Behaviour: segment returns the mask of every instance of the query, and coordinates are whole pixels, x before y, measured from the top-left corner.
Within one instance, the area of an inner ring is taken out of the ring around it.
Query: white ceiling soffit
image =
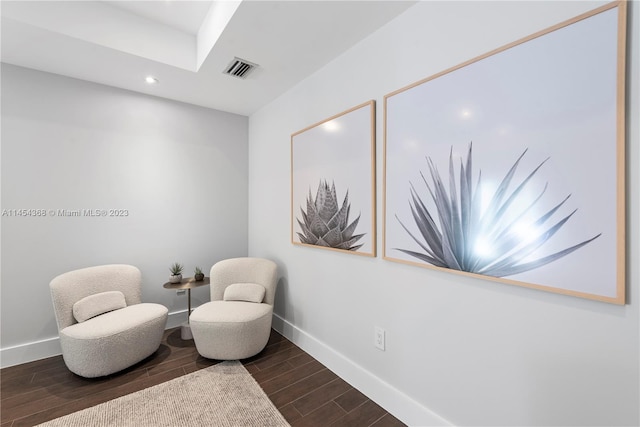
[[[107,1],[4,1],[0,1],[2,62],[76,78],[239,114],[250,115],[317,70],[362,39],[413,5],[416,1],[228,1]],[[223,70],[235,56],[261,65],[243,80],[224,75]],[[149,75],[156,77],[160,83],[151,86],[144,83],[144,78]]]
[[[141,16],[177,29],[191,35],[197,35],[211,5],[211,0],[206,1],[202,0],[194,1],[189,0],[173,1],[133,1],[131,0],[119,1],[108,0],[108,4],[139,16]]]
[[[121,1],[7,1],[2,3],[2,19],[9,19],[56,33],[190,71],[197,71],[204,61],[239,5],[241,1],[203,2],[187,1],[183,2]],[[201,22],[195,30],[195,21]]]

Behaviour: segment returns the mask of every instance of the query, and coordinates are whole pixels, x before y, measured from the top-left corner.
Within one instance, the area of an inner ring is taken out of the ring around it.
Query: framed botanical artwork
[[[291,137],[291,240],[293,244],[310,246],[362,255],[376,256],[375,185],[375,102],[371,100],[295,133]]]
[[[614,2],[468,61],[385,96],[383,259],[548,291],[619,304],[625,303],[625,62],[626,2]]]

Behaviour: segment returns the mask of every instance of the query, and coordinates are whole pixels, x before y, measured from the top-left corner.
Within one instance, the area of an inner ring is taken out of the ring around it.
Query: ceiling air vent
[[[239,58],[235,57],[224,70],[224,74],[226,74],[241,79],[245,79],[250,72],[255,68],[259,66],[246,60]]]

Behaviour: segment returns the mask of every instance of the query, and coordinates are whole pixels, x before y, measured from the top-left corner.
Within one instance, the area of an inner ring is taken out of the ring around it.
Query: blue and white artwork
[[[624,120],[624,106],[618,101],[624,52],[619,43],[619,15],[626,10],[616,4],[576,19],[555,30],[547,31],[385,97],[385,188],[384,259],[459,272],[504,282],[615,303],[624,303],[624,262],[623,234],[624,180],[623,172],[624,136],[619,122]]]
[[[360,255],[375,256],[376,251],[375,208],[375,101],[369,101],[293,134],[291,138],[291,196],[292,200],[291,227],[291,240],[293,244],[310,245],[320,248],[343,251]]]

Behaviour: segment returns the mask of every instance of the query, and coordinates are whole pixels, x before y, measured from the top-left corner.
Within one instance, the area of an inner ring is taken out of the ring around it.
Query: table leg
[[[187,289],[188,293],[188,321],[189,323],[189,318],[191,313],[191,288]]]
[[[190,327],[191,302],[191,288],[187,289],[188,299],[188,315],[187,322],[183,323],[181,329],[181,338],[184,340],[194,339],[193,338]]]
[[[184,322],[181,326],[181,339],[185,340],[189,340],[193,339],[193,336],[191,330],[190,325],[188,322]]]

